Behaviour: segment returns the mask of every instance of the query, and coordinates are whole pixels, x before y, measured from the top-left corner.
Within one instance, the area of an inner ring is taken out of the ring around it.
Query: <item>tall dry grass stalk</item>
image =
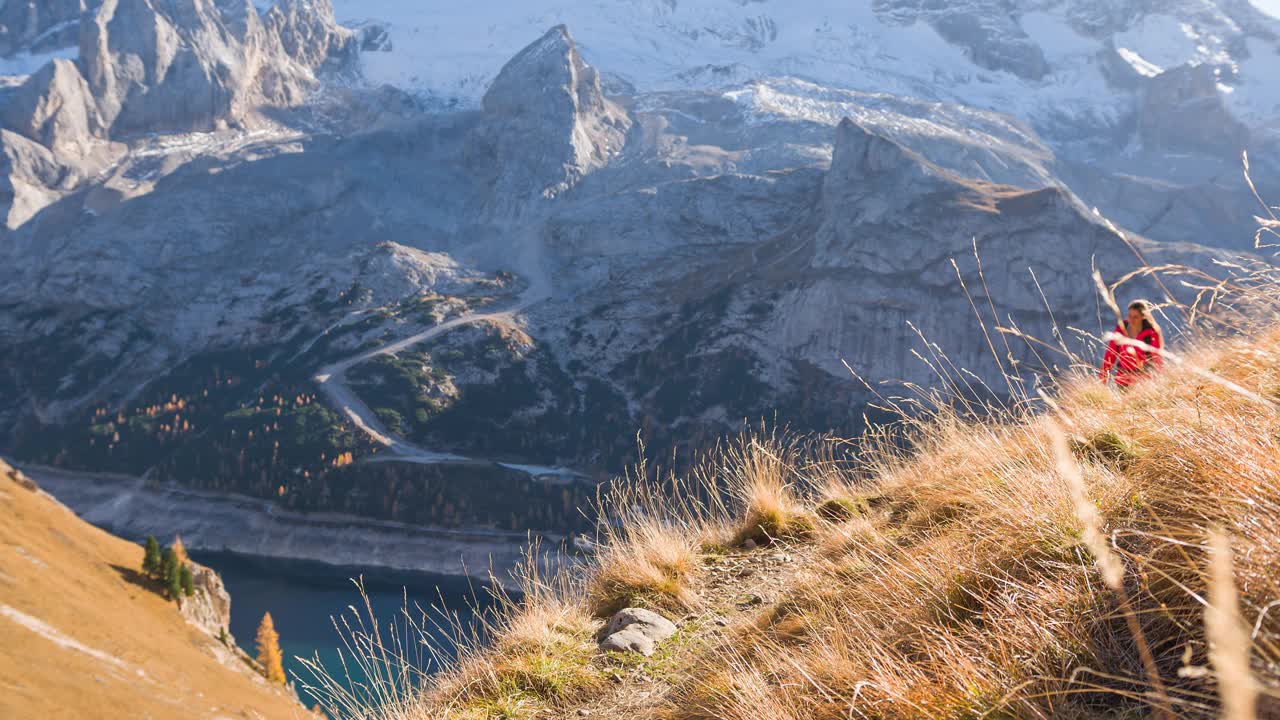
[[[1055,423],[1049,423],[1048,428],[1055,455],[1057,470],[1070,490],[1075,514],[1081,525],[1084,543],[1091,553],[1104,582],[1113,592],[1124,593],[1124,566],[1108,545],[1097,509],[1089,497],[1085,482],[1078,463],[1070,451],[1065,432]]]
[[[1257,691],[1250,666],[1251,640],[1239,613],[1238,601],[1230,539],[1220,528],[1215,528],[1209,535],[1209,567],[1208,604],[1205,614],[1205,624],[1209,650],[1209,657],[1215,672],[1222,709],[1220,717],[1224,720],[1252,720],[1256,717]]]

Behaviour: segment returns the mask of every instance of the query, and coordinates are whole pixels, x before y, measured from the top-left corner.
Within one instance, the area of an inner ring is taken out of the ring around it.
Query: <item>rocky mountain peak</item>
[[[604,164],[621,149],[631,123],[624,110],[604,97],[598,72],[583,60],[566,26],[556,26],[520,52],[502,68],[482,100],[482,107],[497,132],[497,152],[502,168],[500,183],[517,188],[517,195],[538,194],[552,197],[572,186],[578,179]]]
[[[999,0],[969,0],[965,2],[938,3],[915,0],[876,0],[872,5],[878,16],[886,22],[909,25],[918,21],[925,21],[947,42],[962,48],[976,65],[991,70],[1008,72],[1028,80],[1041,80],[1049,71],[1049,64],[1042,50],[1027,34],[1019,24],[1010,3]]]
[[[823,187],[823,203],[826,214],[845,216],[854,213],[860,221],[882,217],[893,212],[935,186],[945,171],[892,139],[849,118],[844,118],[836,129],[832,162]]]
[[[499,72],[483,99],[483,106],[488,112],[518,114],[543,108],[564,111],[571,109],[575,112],[598,112],[606,108],[598,72],[584,61],[567,27],[559,24],[514,56]]]
[[[291,105],[302,101],[316,82],[315,71],[350,45],[351,33],[337,25],[329,2],[288,0],[271,9],[264,23],[249,0],[106,0],[93,18],[81,25],[81,64],[106,126],[114,132],[211,130],[223,124],[240,124],[263,105]]]
[[[103,127],[94,99],[85,80],[74,63],[64,59],[56,59],[46,65],[33,75],[9,97],[0,109],[0,124],[46,147],[60,157],[74,158],[84,154],[86,144],[93,137],[102,135]]]
[[[9,130],[0,129],[0,227],[18,227],[55,198],[59,188],[71,173],[67,167],[57,161],[50,151],[40,144]]]
[[[354,33],[337,24],[331,0],[283,0],[271,7],[265,18],[267,29],[286,57],[309,68],[319,68],[332,60],[343,61],[355,50]],[[242,0],[245,4],[252,8],[251,0]]]
[[[892,139],[847,118],[837,128],[831,168],[824,182],[817,262],[841,267],[855,257],[863,265],[884,272],[896,272],[920,266],[924,258],[962,252],[973,237],[1002,236],[1011,228],[1024,226],[1046,236],[1045,227],[1084,227],[1096,224],[1071,192],[1059,186],[1019,187],[966,176],[938,165]],[[945,228],[934,226],[934,219],[945,212],[956,222]]]
[[[75,21],[87,10],[97,6],[99,0],[47,0],[29,1],[10,0],[0,3],[0,57],[7,57],[21,51],[42,52],[74,43],[76,35]]]
[[[72,180],[95,175],[105,161],[104,140],[119,140],[132,134],[208,131],[254,124],[263,108],[296,106],[304,103],[317,85],[320,71],[343,66],[354,58],[355,34],[337,24],[330,0],[281,0],[262,18],[251,0],[102,0],[95,10],[78,17],[80,51],[78,60],[55,59],[25,79],[19,87],[0,89],[0,127],[12,132],[3,149],[8,159],[0,167],[4,182],[13,192],[0,193],[0,210],[10,228],[76,185]],[[76,8],[58,5],[63,16]],[[59,187],[52,187],[47,179],[58,176]]]

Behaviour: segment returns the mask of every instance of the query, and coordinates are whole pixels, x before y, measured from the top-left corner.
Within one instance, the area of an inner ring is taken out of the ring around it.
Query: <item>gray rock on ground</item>
[[[220,577],[214,570],[194,562],[188,561],[193,577],[193,585],[196,591],[194,596],[184,599],[180,607],[180,612],[189,623],[201,629],[213,637],[219,637],[221,633],[228,633],[230,625],[230,606],[231,600]]]
[[[655,612],[639,608],[627,608],[616,613],[609,621],[604,632],[604,637],[599,646],[602,651],[634,652],[647,657],[654,653],[658,644],[674,635],[677,629],[675,624]]]

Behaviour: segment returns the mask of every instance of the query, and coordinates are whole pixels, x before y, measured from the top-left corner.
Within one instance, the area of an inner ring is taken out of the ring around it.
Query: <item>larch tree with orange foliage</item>
[[[272,683],[282,685],[287,682],[282,663],[282,653],[279,643],[279,636],[275,629],[271,615],[268,611],[264,615],[256,634],[257,660],[261,665],[264,676]]]
[[[180,535],[175,536],[171,547],[180,566],[190,562],[190,559]]]

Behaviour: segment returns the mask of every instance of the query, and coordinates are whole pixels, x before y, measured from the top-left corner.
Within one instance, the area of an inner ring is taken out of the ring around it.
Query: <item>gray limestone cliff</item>
[[[183,616],[188,622],[214,637],[227,637],[229,642],[234,642],[234,638],[228,636],[231,619],[231,598],[224,585],[221,578],[213,569],[188,560],[192,572],[195,595],[180,602],[180,610]]]
[[[328,0],[283,0],[261,16],[251,0],[106,0],[78,22],[79,60],[54,59],[15,88],[0,89],[0,126],[41,146],[53,158],[52,162],[40,151],[7,143],[8,160],[0,170],[0,181],[8,190],[0,195],[0,210],[9,228],[14,228],[103,168],[121,152],[107,143],[149,133],[178,133],[253,126],[267,110],[304,104],[319,84],[320,74],[349,67],[356,53],[356,34],[338,25]]]
[[[56,155],[72,162],[86,154],[93,139],[104,137],[104,125],[98,111],[98,103],[80,71],[72,61],[57,58],[29,77],[24,84],[9,94],[0,109],[0,124],[43,146]]]
[[[623,109],[603,96],[598,71],[585,63],[566,27],[558,25],[519,53],[501,69],[482,101],[499,169],[494,195],[554,197],[572,187],[584,176],[605,165],[622,150],[631,121]]]
[[[251,0],[229,0],[220,4],[210,0],[106,0],[91,21],[85,23],[80,38],[81,65],[100,110],[102,121],[111,133],[204,130],[243,123],[261,107],[297,105],[317,83],[315,72],[333,57],[346,53],[354,35],[336,25],[330,3],[286,0],[261,18]]]
[[[1193,151],[1236,155],[1249,146],[1249,129],[1230,113],[1218,88],[1217,69],[1208,63],[1196,66],[1182,65],[1165,71],[1147,81],[1138,118],[1139,135],[1145,146],[1153,149]]]

